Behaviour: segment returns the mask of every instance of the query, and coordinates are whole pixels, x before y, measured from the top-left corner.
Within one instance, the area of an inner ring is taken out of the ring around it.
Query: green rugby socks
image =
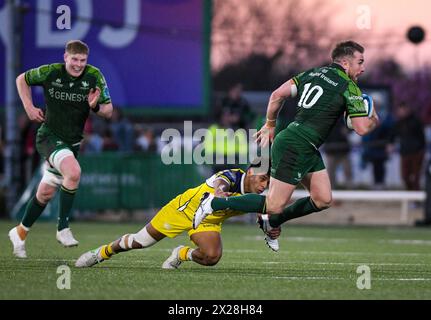
[[[77,189],[68,189],[62,185],[60,189],[59,213],[58,224],[58,231],[60,231],[64,229],[69,227],[69,217],[73,204],[74,199]]]
[[[262,195],[250,193],[240,196],[219,198],[215,197],[211,202],[211,206],[214,211],[230,209],[244,212],[261,213],[265,213],[266,209],[265,201],[266,197]],[[269,218],[270,225],[273,227],[277,227],[287,221],[304,216],[312,213],[322,211],[314,203],[311,197],[306,197],[299,199],[289,206],[284,209],[280,214],[271,214]]]
[[[41,204],[37,199],[35,194],[29,201],[27,204],[23,218],[21,223],[24,227],[29,228],[32,226],[42,213],[46,206],[46,205]]]
[[[318,208],[317,208],[313,201],[310,197],[305,197],[300,199],[299,199],[289,206],[284,209],[281,214],[271,214],[269,218],[269,222],[272,227],[278,227],[283,223],[290,220],[310,214],[316,212],[323,210]]]
[[[219,198],[215,197],[210,204],[214,211],[230,209],[244,212],[259,213],[265,213],[265,201],[266,197],[262,195],[250,193],[240,196]]]

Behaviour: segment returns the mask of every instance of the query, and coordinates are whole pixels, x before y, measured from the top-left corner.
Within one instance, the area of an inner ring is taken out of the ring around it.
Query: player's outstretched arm
[[[25,74],[23,73],[16,78],[16,84],[18,93],[23,104],[25,110],[28,116],[31,121],[41,122],[45,121],[43,111],[40,109],[35,107],[32,100],[31,87],[27,83],[25,79]]]
[[[262,147],[268,146],[270,142],[272,142],[274,138],[274,133],[276,124],[276,120],[281,109],[285,99],[296,96],[296,92],[297,88],[295,82],[291,79],[287,81],[274,91],[272,93],[269,100],[267,109],[266,118],[266,123],[255,135],[256,142]]]
[[[292,97],[296,96],[296,92],[297,90],[295,82],[291,79],[284,83],[271,94],[267,109],[267,119],[271,120],[276,119],[281,108],[284,100],[292,96]]]

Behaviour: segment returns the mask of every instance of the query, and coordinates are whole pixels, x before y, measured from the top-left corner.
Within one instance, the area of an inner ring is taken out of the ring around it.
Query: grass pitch
[[[177,270],[162,270],[161,265],[176,245],[190,243],[186,235],[174,239],[165,239],[151,248],[120,254],[92,268],[78,269],[74,267],[74,262],[83,252],[113,240],[126,233],[137,232],[142,226],[137,224],[72,223],[73,232],[81,244],[75,248],[62,248],[55,239],[56,226],[50,223],[37,223],[32,230],[27,242],[28,259],[22,260],[13,257],[10,243],[7,234],[13,223],[1,221],[0,226],[0,299],[159,299],[166,300],[205,299],[241,300],[332,299],[431,299],[431,229],[408,228],[300,226],[285,224],[280,241],[280,250],[277,254],[269,250],[264,243],[262,233],[256,226],[224,224],[222,236],[224,252],[221,261],[215,267],[204,267],[191,262],[185,263]],[[371,274],[371,289],[357,289],[358,276],[357,268],[362,265],[369,266]],[[71,289],[57,289],[57,280],[63,273],[57,273],[57,268],[62,265],[70,266],[71,273]]]

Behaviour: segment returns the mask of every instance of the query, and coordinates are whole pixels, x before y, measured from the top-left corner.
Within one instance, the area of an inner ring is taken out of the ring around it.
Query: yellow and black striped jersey
[[[229,184],[229,188],[228,192],[240,194],[244,194],[244,186],[245,172],[241,169],[231,169],[227,170],[219,171],[206,180],[206,183],[209,187],[214,188],[214,184],[217,180],[221,179]]]

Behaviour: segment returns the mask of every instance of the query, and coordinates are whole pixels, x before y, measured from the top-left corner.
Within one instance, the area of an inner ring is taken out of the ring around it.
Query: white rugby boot
[[[16,257],[21,258],[27,258],[27,256],[25,246],[25,240],[21,240],[18,233],[17,228],[18,227],[15,227],[10,230],[8,234],[9,238],[12,243],[13,247],[13,253]]]
[[[94,266],[95,265],[104,261],[100,254],[100,250],[102,246],[98,248],[87,252],[83,254],[79,257],[75,263],[75,266],[79,268],[90,267]]]
[[[79,242],[75,239],[72,233],[70,228],[66,228],[60,231],[57,231],[56,235],[56,239],[65,247],[71,247],[78,246]]]
[[[274,239],[269,236],[269,232],[273,229],[270,225],[269,221],[269,217],[268,214],[258,214],[257,221],[258,224],[260,228],[264,232],[265,236],[264,238],[267,245],[270,249],[276,252],[279,250],[279,243],[278,239]]]
[[[176,269],[180,266],[182,262],[179,258],[179,250],[185,246],[181,245],[175,248],[174,248],[170,256],[166,259],[162,265],[162,268],[165,269]]]

